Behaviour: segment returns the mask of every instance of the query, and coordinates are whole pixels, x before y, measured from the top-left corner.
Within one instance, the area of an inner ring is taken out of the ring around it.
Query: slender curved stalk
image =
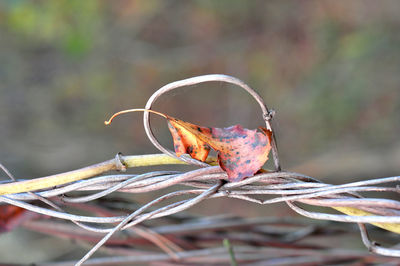
[[[241,80],[231,76],[222,74],[210,74],[208,75],[203,75],[172,82],[158,89],[149,99],[145,106],[145,110],[150,110],[152,106],[160,96],[169,91],[182,87],[194,85],[207,82],[223,82],[236,85],[248,92],[258,103],[262,111],[263,118],[266,124],[266,128],[272,132],[272,138],[271,145],[275,168],[277,172],[281,171],[281,167],[279,159],[275,135],[274,131],[271,124],[271,120],[274,112],[271,112],[267,107],[265,103],[259,94],[249,86]],[[153,144],[157,148],[162,152],[171,156],[177,158],[174,152],[162,146],[153,134],[150,123],[149,112],[144,112],[143,116],[143,120],[145,131],[149,139]],[[179,157],[183,160],[202,167],[208,166],[199,161],[188,158]]]
[[[143,155],[127,156],[117,155],[115,159],[110,160],[96,164],[79,169],[67,172],[34,179],[10,183],[4,184],[0,184],[0,195],[4,195],[32,191],[49,188],[56,186],[61,185],[80,180],[99,175],[106,172],[114,170],[124,170],[128,168],[146,166],[164,165],[173,164],[186,164],[185,162],[164,154],[150,154],[148,155]],[[215,158],[211,158],[206,162],[210,163],[215,162]]]

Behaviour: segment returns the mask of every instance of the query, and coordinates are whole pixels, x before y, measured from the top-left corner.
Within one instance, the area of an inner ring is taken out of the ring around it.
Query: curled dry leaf
[[[119,112],[113,115],[109,120],[104,123],[109,124],[113,118],[123,113],[138,111],[148,111],[162,116],[167,119],[170,132],[173,138],[175,152],[179,157],[183,154],[188,154],[193,158],[201,161],[205,161],[212,147],[218,154],[218,160],[221,167],[227,174],[230,181],[239,181],[247,177],[253,176],[256,172],[260,170],[264,164],[268,159],[268,155],[271,149],[271,140],[272,132],[260,126],[260,131],[243,128],[240,124],[226,128],[215,128],[203,127],[183,121],[155,111],[144,109],[132,109]]]
[[[221,167],[228,175],[230,181],[239,181],[246,177],[253,176],[264,164],[268,159],[268,155],[270,150],[271,132],[263,127],[261,131],[245,129],[241,125],[237,125],[225,128],[214,128],[202,127],[173,118],[169,117],[168,121],[171,134],[173,138],[175,151],[178,157],[186,153],[193,158],[204,162],[211,148],[218,152],[218,160]]]

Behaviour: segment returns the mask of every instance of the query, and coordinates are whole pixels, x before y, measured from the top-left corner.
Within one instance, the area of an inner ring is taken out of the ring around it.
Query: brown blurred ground
[[[400,174],[400,15],[400,2],[394,1],[124,1],[4,1],[0,2],[0,162],[6,165],[16,177],[31,178],[73,169],[111,158],[118,152],[126,154],[157,153],[145,136],[139,114],[121,117],[108,128],[102,122],[116,111],[127,108],[142,107],[153,92],[167,83],[192,76],[213,73],[229,74],[244,80],[261,94],[268,105],[277,111],[275,125],[283,168],[297,171],[334,183]],[[210,83],[176,91],[158,102],[156,109],[203,126],[226,126],[239,123],[252,129],[262,123],[257,105],[242,90],[219,83]],[[167,146],[170,142],[167,128],[162,120],[156,120],[157,133]],[[259,209],[246,207],[249,214],[256,215]]]

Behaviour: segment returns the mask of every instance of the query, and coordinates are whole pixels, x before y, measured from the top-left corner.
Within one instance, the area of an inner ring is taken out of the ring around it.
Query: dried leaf
[[[179,156],[185,153],[189,154],[193,158],[204,161],[209,153],[210,147],[218,152],[219,163],[221,167],[228,175],[229,181],[239,181],[246,177],[253,176],[264,164],[268,159],[268,155],[271,148],[270,144],[271,140],[271,131],[261,127],[261,131],[245,129],[241,125],[237,125],[226,128],[212,128],[202,127],[170,117],[168,117],[169,127],[172,136],[173,136],[175,152]]]
[[[212,129],[201,127],[188,123],[182,121],[168,116],[168,126],[171,134],[173,138],[174,145],[174,149],[177,156],[180,156],[184,154],[189,154],[193,158],[204,162],[206,160],[210,150],[210,147],[207,143],[207,139],[203,137],[205,141],[198,135],[203,133],[206,134],[210,134]]]
[[[140,111],[145,111],[157,114],[167,119],[170,132],[173,138],[175,153],[179,156],[184,154],[188,154],[193,158],[201,161],[205,161],[209,153],[211,148],[217,151],[220,166],[227,174],[230,181],[239,181],[247,177],[253,176],[264,164],[268,159],[268,155],[271,148],[271,131],[260,127],[260,131],[245,129],[241,125],[237,125],[226,128],[214,128],[202,127],[177,119],[156,111],[144,109],[131,109],[116,113],[105,123],[108,124],[117,116],[124,113]]]

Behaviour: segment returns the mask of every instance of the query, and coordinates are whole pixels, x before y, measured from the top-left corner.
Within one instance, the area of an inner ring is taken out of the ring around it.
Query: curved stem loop
[[[193,85],[207,82],[216,81],[228,83],[236,85],[244,89],[255,99],[262,109],[262,115],[268,129],[272,132],[272,138],[271,145],[275,168],[276,171],[280,171],[281,169],[275,135],[270,122],[274,112],[270,112],[260,95],[244,82],[234,77],[221,74],[210,74],[208,75],[198,76],[170,83],[162,87],[151,96],[145,106],[145,110],[150,110],[155,101],[165,93],[181,87]],[[162,146],[153,134],[150,123],[149,112],[145,112],[143,115],[143,120],[145,131],[149,139],[153,144],[157,148],[162,152],[178,159],[203,167],[207,167],[209,165],[191,158],[183,157],[177,157],[174,152]]]

